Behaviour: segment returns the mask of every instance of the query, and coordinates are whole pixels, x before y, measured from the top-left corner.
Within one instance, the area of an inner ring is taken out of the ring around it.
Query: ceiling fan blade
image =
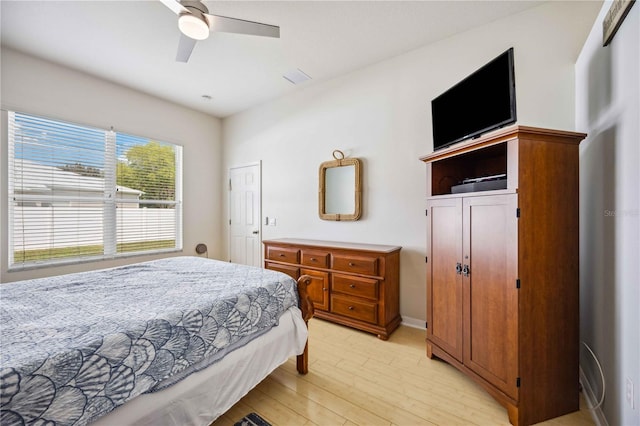
[[[255,22],[222,16],[206,14],[206,16],[210,24],[211,31],[235,33],[278,38],[280,37],[280,27],[256,22]]]
[[[183,12],[188,12],[188,11],[185,7],[180,4],[178,0],[158,0],[162,3],[176,14],[178,15]]]
[[[190,56],[195,46],[197,41],[188,37],[183,34],[181,34],[178,47],[178,51],[176,57],[176,61],[185,63],[188,62]]]

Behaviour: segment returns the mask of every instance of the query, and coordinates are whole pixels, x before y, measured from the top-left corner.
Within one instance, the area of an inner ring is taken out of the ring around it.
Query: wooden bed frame
[[[297,287],[299,298],[299,307],[302,312],[302,316],[308,329],[308,321],[313,316],[314,310],[313,304],[307,291],[307,287],[312,282],[312,278],[308,275],[302,275],[297,281]],[[303,353],[297,356],[297,371],[301,374],[308,374],[308,338]]]

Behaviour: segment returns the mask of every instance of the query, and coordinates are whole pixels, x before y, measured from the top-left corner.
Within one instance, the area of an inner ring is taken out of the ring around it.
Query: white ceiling
[[[281,26],[281,39],[232,34],[218,33],[197,44],[188,63],[174,62],[179,35],[176,16],[159,1],[22,1],[0,0],[2,44],[204,112],[219,117],[227,116],[309,85],[338,76],[540,4],[534,1],[204,1],[211,13]],[[312,80],[295,86],[283,78],[283,74],[297,68],[312,76]],[[203,94],[211,96],[211,100],[202,99]]]

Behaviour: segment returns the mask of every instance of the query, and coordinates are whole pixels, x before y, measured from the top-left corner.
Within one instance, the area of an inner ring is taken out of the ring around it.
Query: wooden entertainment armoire
[[[579,410],[579,230],[578,226],[579,162],[578,146],[586,134],[513,125],[421,157],[427,167],[427,356],[440,358],[454,366],[474,380],[507,409],[510,422],[515,425],[528,425]],[[451,194],[452,188],[464,180],[506,174],[506,189]]]

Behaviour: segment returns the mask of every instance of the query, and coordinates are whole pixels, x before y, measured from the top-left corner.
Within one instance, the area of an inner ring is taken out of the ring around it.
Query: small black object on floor
[[[234,426],[271,426],[271,424],[255,413],[250,413],[234,424]]]

